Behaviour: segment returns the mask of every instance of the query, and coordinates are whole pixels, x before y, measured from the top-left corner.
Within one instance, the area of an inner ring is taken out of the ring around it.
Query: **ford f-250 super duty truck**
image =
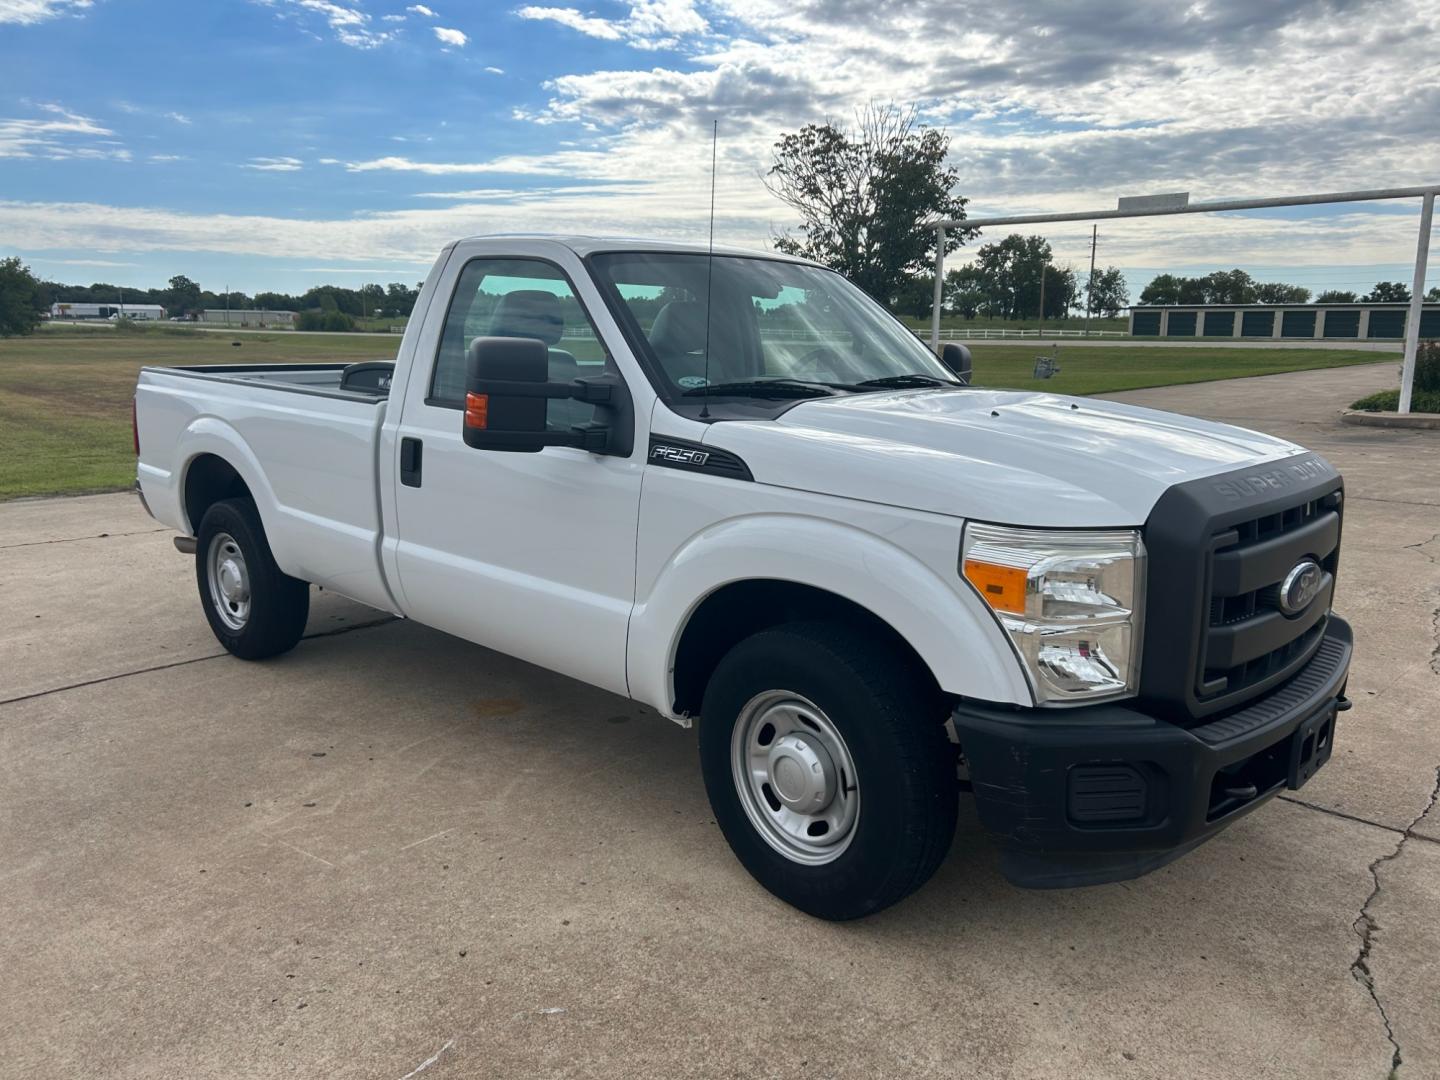
[[[981,822],[1000,840],[1003,872],[1022,886],[1070,886],[1136,877],[1184,853],[1283,789],[1300,787],[1330,756],[1352,651],[1350,627],[1331,612],[1344,504],[1341,478],[1324,459],[1286,441],[1224,425],[1109,402],[967,385],[961,349],[937,358],[877,304],[833,272],[794,258],[633,241],[507,235],[463,240],[444,249],[423,286],[394,363],[144,368],[136,392],[138,488],[151,513],[189,538],[202,607],[220,643],[250,660],[288,651],[302,635],[312,583],[645,703],[698,733],[701,768],[717,822],[742,864],[772,893],[821,918],[853,918],[894,903],[924,883],[948,852],[962,789],[973,789]]]

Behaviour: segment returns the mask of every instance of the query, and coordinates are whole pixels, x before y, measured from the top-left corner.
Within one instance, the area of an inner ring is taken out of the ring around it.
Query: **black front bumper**
[[[967,763],[982,823],[1001,840],[1003,873],[1014,884],[1042,889],[1095,884],[1139,877],[1179,857],[1282,790],[1298,788],[1330,758],[1337,712],[1349,707],[1344,694],[1353,649],[1349,624],[1332,615],[1313,657],[1286,683],[1220,719],[1187,728],[1121,705],[1099,705],[1066,710],[1017,709],[962,701],[953,718]]]

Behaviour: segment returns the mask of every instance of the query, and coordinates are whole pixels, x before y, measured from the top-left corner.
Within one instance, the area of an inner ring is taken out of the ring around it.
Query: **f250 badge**
[[[710,455],[707,451],[685,447],[657,443],[651,446],[650,459],[665,463],[698,467],[703,467],[709,459]]]

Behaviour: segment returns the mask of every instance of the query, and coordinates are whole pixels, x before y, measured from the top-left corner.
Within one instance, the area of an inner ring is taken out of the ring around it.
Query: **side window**
[[[582,375],[602,373],[605,363],[605,350],[563,272],[551,264],[531,259],[474,259],[464,267],[451,300],[434,365],[428,401],[436,405],[463,407],[466,359],[470,343],[479,336],[530,337],[544,342],[549,350],[549,380],[566,382]],[[594,406],[571,400],[548,401],[547,423],[552,430],[563,430],[592,421]]]

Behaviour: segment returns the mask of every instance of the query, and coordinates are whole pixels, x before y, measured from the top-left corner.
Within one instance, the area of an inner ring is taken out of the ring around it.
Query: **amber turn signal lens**
[[[486,429],[488,425],[488,395],[467,392],[466,396],[464,424],[466,428]]]
[[[1023,569],[998,564],[967,559],[964,563],[964,575],[993,609],[1019,615],[1025,614],[1025,596],[1027,572]]]

